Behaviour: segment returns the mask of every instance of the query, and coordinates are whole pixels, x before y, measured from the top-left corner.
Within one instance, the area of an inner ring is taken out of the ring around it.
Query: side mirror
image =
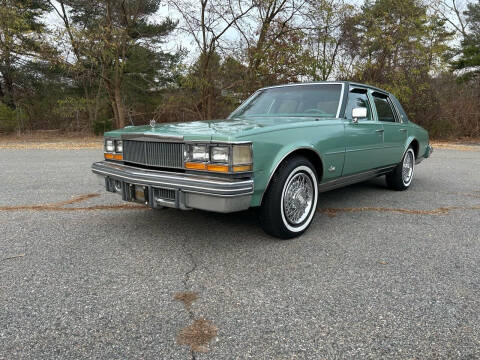
[[[363,107],[359,107],[357,108],[353,108],[352,111],[352,115],[353,121],[354,123],[358,122],[358,118],[366,118],[367,116],[367,108]]]

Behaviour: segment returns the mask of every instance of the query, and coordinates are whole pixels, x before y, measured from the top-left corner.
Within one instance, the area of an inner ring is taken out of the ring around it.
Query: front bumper
[[[104,161],[92,163],[92,172],[104,178],[105,187],[107,191],[120,193],[124,201],[138,201],[138,191],[144,191],[144,196],[140,199],[153,208],[172,207],[186,210],[192,208],[225,213],[239,211],[249,208],[254,187],[252,179],[213,178],[209,176],[162,171],[150,170]]]

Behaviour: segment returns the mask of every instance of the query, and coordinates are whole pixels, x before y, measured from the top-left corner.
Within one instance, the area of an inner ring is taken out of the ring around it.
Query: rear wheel
[[[260,211],[260,220],[262,227],[267,234],[284,239],[292,238],[300,235],[308,228],[312,221],[316,210],[318,195],[318,184],[317,175],[314,167],[310,161],[303,157],[294,157],[284,161],[277,170],[273,177],[269,187],[265,193],[263,202]]]
[[[401,163],[398,164],[394,171],[386,175],[387,186],[392,189],[401,191],[408,189],[412,181],[414,173],[415,163],[415,154],[412,148],[410,146],[405,153]]]

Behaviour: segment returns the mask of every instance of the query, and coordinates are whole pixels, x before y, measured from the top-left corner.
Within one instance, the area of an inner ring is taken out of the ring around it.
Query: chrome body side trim
[[[317,82],[313,82],[297,83],[278,85],[276,85],[264,87],[258,90],[257,91],[274,88],[286,87],[299,86],[318,85],[324,85],[322,84],[331,85],[345,85],[345,82],[336,81],[338,82],[331,81],[333,82],[327,81],[319,81]]]
[[[319,184],[318,192],[324,192],[338,188],[346,186],[359,182],[364,181],[377,176],[385,174],[393,170],[396,165],[391,165],[393,166],[384,167],[360,173],[338,178],[333,180],[322,183]]]
[[[336,116],[336,118],[339,118],[340,112],[343,104],[343,100],[345,88],[345,83],[342,83],[342,85],[340,97],[338,106]]]

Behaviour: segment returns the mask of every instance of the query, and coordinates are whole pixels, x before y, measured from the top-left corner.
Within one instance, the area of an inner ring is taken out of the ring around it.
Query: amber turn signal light
[[[240,172],[251,171],[252,169],[252,165],[236,165],[238,166],[233,166],[233,171],[236,172]]]
[[[185,163],[185,168],[189,169],[198,170],[206,170],[206,164],[202,163],[188,162]]]
[[[116,160],[123,160],[123,158],[122,154],[114,154],[110,153],[106,153],[104,154],[105,158],[105,159]]]
[[[228,172],[229,168],[228,167],[228,165],[208,164],[210,165],[207,165],[207,169],[208,171],[219,172]]]

